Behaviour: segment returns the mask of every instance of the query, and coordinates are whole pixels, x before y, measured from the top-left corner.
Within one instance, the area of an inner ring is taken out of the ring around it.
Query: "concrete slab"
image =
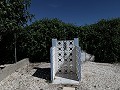
[[[63,90],[75,90],[75,88],[71,87],[63,87]]]
[[[55,78],[53,82],[53,84],[71,84],[75,85],[79,84],[79,81],[69,79],[57,76],[55,76]]]

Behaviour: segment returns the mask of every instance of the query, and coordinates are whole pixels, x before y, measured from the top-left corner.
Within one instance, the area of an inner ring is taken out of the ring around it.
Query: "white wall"
[[[87,61],[94,61],[95,57],[94,55],[89,54],[84,51],[82,51],[81,54],[81,60],[82,62]]]

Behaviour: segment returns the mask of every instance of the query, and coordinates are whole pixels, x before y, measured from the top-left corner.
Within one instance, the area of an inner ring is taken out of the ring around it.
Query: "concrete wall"
[[[78,80],[81,81],[81,48],[76,46],[75,48],[76,50],[76,63],[77,65],[76,64],[77,72]]]
[[[94,55],[89,54],[84,51],[82,51],[81,54],[81,60],[82,62],[89,61],[94,61],[95,57]]]
[[[51,47],[50,50],[50,54],[51,66],[51,81],[53,81],[55,76],[56,70],[55,66],[56,68],[56,61],[55,63],[56,59],[55,61],[56,57],[55,58],[56,54],[55,55],[56,48],[55,47]]]
[[[1,81],[8,76],[13,73],[20,68],[26,65],[29,65],[29,59],[27,58],[25,59],[24,59],[14,64],[12,64],[8,66],[1,70],[0,71],[0,81]]]

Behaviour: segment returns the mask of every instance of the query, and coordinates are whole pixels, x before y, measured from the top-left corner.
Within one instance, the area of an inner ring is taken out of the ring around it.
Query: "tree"
[[[34,16],[33,15],[29,13],[28,9],[30,5],[30,0],[1,0],[0,3],[0,36],[3,36],[1,37],[0,46],[0,50],[1,60],[4,62],[9,62],[9,60],[7,60],[8,58],[12,60],[13,58],[10,58],[13,56],[14,57],[13,50],[12,46],[14,45],[14,41],[17,39],[14,38],[14,34],[16,38],[16,33],[20,31],[24,27],[28,20],[32,20],[30,19]]]
[[[34,15],[32,15],[28,12],[28,8],[30,5],[30,0],[1,0],[0,3],[0,34],[5,34],[12,31],[16,32],[15,31],[20,29],[21,27],[22,25],[22,27],[26,24],[28,20],[31,20],[31,17]]]
[[[89,53],[95,55],[95,61],[98,62],[107,62],[112,63],[118,61],[120,61],[120,18],[116,18],[114,19],[107,20],[103,19],[96,23],[91,25],[87,25],[82,28],[84,28],[83,33],[85,35],[81,35],[83,36],[83,40],[81,41],[86,42],[82,44],[87,46],[86,47],[84,46],[85,48],[84,49]]]
[[[56,19],[48,19],[47,18],[40,20],[36,21],[30,25],[26,27],[25,28],[24,32],[23,32],[20,34],[18,40],[19,38],[18,46],[19,44],[19,57],[29,57],[32,62],[37,61],[39,62],[44,61],[49,61],[50,59],[50,52],[51,42],[52,38],[57,38],[59,40],[61,39],[62,40],[66,38],[67,39],[74,39],[74,38],[76,34],[77,27],[71,24],[67,24],[63,22],[62,21],[55,18]],[[66,33],[63,31],[66,30]]]

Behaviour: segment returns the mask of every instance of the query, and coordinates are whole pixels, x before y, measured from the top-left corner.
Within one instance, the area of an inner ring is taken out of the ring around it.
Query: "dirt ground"
[[[6,78],[0,82],[0,90],[62,90],[64,86],[65,87],[75,87],[76,89],[77,90],[120,90],[120,64],[116,64],[100,63],[91,62],[87,61],[87,62],[82,63],[81,74],[81,80],[79,85],[64,85],[58,84],[60,85],[55,85],[50,82],[50,63],[30,63],[30,65],[28,66],[23,67],[18,70],[14,73],[10,75]]]

